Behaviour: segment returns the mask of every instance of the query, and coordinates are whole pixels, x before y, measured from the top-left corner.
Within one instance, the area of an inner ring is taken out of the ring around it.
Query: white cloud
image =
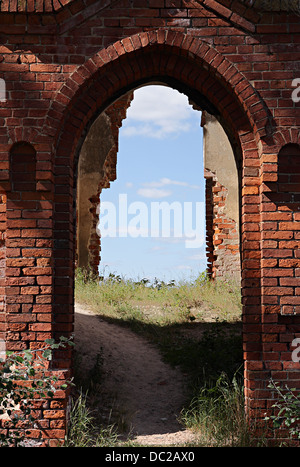
[[[137,193],[141,196],[148,198],[155,198],[155,199],[167,197],[171,195],[172,193],[169,191],[160,189],[153,187],[154,188],[149,187],[151,188],[142,188],[137,191]]]
[[[189,257],[187,258],[190,260],[200,261],[206,258],[206,255],[203,253],[199,253],[201,254],[196,254]]]
[[[201,186],[197,185],[192,185],[186,182],[180,181],[172,180],[168,178],[161,178],[157,183],[156,181],[150,182],[146,182],[142,185],[151,188],[158,188],[170,185],[181,186],[188,187],[194,189],[201,189]]]
[[[171,88],[164,86],[152,86],[143,87],[134,91],[134,99],[130,107],[127,112],[127,117],[123,124],[122,133],[127,136],[143,135],[152,138],[162,139],[171,135],[177,135],[181,132],[187,132],[190,128],[190,118],[194,111],[189,104],[186,96]]]
[[[185,265],[179,265],[174,267],[176,268],[174,269],[181,270],[192,270],[191,266]]]
[[[163,247],[159,246],[154,246],[149,250],[152,251],[160,251],[164,250]]]

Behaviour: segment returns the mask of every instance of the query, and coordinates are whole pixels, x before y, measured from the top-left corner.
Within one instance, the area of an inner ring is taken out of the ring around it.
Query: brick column
[[[243,324],[244,379],[246,408],[250,422],[259,423],[264,418],[266,397],[268,393],[267,389],[263,396],[261,392],[262,385],[268,386],[268,376],[262,371],[264,366],[262,348],[261,301],[261,228],[261,211],[262,207],[260,189],[261,184],[260,173],[261,160],[254,141],[245,134],[243,145],[244,150],[243,157],[242,186],[241,225],[242,297],[243,312],[242,316]]]
[[[27,349],[35,351],[45,347],[45,339],[56,337],[66,333],[64,309],[56,310],[54,302],[55,293],[54,284],[54,255],[58,251],[54,250],[53,233],[53,181],[51,153],[47,145],[41,145],[38,152],[31,144],[22,142],[14,145],[10,152],[10,187],[7,194],[6,266],[6,285],[5,289],[6,301],[6,349],[13,351],[21,351]],[[35,408],[38,421],[29,436],[34,439],[33,443],[40,447],[47,438],[47,446],[64,439],[65,431],[67,398],[63,391],[57,391],[53,400],[41,399],[35,400]],[[63,380],[70,365],[70,356],[57,352],[54,362],[48,365],[50,374],[55,373]],[[63,369],[63,372],[56,373],[59,368]]]
[[[290,143],[283,146],[278,153],[278,148],[270,147],[270,152],[263,157],[264,168],[263,181],[261,188],[262,194],[262,291],[262,351],[264,359],[262,377],[265,371],[265,385],[268,375],[283,386],[300,389],[300,362],[293,360],[293,340],[299,336],[300,316],[300,276],[299,272],[300,260],[300,237],[299,233],[300,223],[300,185],[299,181],[300,171],[300,148],[299,144]],[[274,401],[270,400],[265,403],[268,409]]]

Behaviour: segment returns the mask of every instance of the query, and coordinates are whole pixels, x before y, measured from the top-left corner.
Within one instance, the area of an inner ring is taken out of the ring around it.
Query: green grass
[[[227,375],[221,374],[214,386],[200,386],[197,393],[187,408],[183,409],[182,414],[182,420],[186,427],[196,430],[199,434],[199,441],[203,446],[225,447],[248,447],[253,445],[244,410],[244,399],[242,386],[238,376],[234,376],[232,380],[228,379]]]
[[[199,434],[199,445],[236,446],[245,446],[250,444],[250,437],[245,418],[242,379],[243,370],[241,324],[241,296],[238,284],[221,281],[209,281],[203,273],[196,280],[177,283],[173,281],[166,283],[156,280],[152,283],[144,279],[138,281],[126,280],[119,276],[110,274],[106,279],[99,280],[85,271],[78,270],[76,276],[75,300],[81,304],[86,305],[106,320],[125,326],[129,326],[133,331],[142,335],[158,347],[164,360],[174,367],[179,367],[186,374],[189,385],[189,397],[181,415],[182,423]],[[108,429],[109,443],[113,443],[111,425]]]
[[[168,283],[156,280],[152,283],[144,279],[139,281],[127,280],[115,275],[110,274],[107,279],[101,281],[80,269],[76,276],[75,300],[87,305],[95,311],[108,317],[127,322],[132,317],[142,321],[164,326],[164,325],[179,324],[195,319],[206,321],[218,320],[230,322],[241,321],[241,302],[239,285],[226,282],[210,282],[205,275],[200,275],[198,279],[191,282],[183,281],[176,284],[172,281]]]
[[[70,412],[70,421],[65,443],[64,447],[108,447],[116,444],[118,440],[118,436],[115,429],[114,425],[99,425],[95,416],[92,410],[90,409],[88,395],[81,392],[77,397],[73,399]]]

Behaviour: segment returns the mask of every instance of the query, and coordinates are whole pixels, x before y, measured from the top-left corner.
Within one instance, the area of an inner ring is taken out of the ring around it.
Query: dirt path
[[[93,366],[100,351],[103,358],[104,382],[104,392],[116,398],[119,412],[123,414],[130,429],[131,439],[143,445],[171,446],[173,444],[182,445],[193,442],[194,436],[189,430],[183,430],[177,419],[184,400],[185,388],[183,375],[178,371],[170,367],[162,361],[159,352],[144,339],[136,335],[127,328],[108,323],[89,310],[77,304],[75,310],[75,343],[81,354],[83,368],[87,370]]]

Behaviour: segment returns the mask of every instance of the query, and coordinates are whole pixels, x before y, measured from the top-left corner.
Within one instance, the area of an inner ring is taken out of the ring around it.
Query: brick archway
[[[117,42],[93,56],[73,73],[59,90],[53,100],[43,127],[42,133],[60,138],[63,133],[65,137],[68,132],[65,128],[66,112],[72,112],[68,119],[68,124],[73,130],[73,140],[82,137],[82,133],[95,117],[115,99],[140,83],[161,79],[199,100],[199,104],[206,105],[215,110],[222,119],[225,127],[230,126],[233,134],[239,126],[239,131],[252,131],[257,142],[272,133],[273,121],[268,109],[251,84],[238,70],[235,65],[207,43],[182,33],[161,29],[160,30],[140,33]],[[77,143],[73,143],[73,150]]]
[[[268,386],[270,376],[276,372],[281,381],[300,381],[290,355],[292,339],[299,331],[299,317],[286,315],[282,316],[278,298],[283,292],[291,295],[290,305],[297,305],[296,281],[285,290],[279,288],[284,275],[282,269],[295,279],[296,258],[286,245],[277,253],[274,243],[278,242],[281,227],[286,232],[294,232],[294,227],[285,222],[282,206],[277,207],[269,192],[277,194],[278,142],[282,139],[286,143],[295,138],[296,130],[282,136],[277,130],[266,105],[245,75],[241,73],[236,65],[207,43],[195,37],[177,31],[161,29],[156,31],[142,32],[118,41],[93,56],[75,70],[53,96],[47,115],[37,130],[8,128],[9,141],[30,140],[36,152],[35,188],[24,197],[25,203],[18,206],[21,219],[24,211],[34,204],[39,216],[31,223],[37,228],[27,232],[30,238],[35,238],[42,249],[43,270],[29,270],[39,287],[48,288],[47,301],[28,306],[28,315],[24,296],[16,290],[14,297],[14,307],[22,307],[23,316],[17,316],[12,309],[12,283],[6,282],[6,294],[10,297],[6,304],[7,332],[8,342],[15,340],[16,326],[23,320],[36,320],[31,323],[32,341],[38,346],[38,333],[55,337],[73,332],[74,249],[75,243],[75,202],[76,170],[80,149],[88,130],[95,119],[110,103],[141,84],[160,81],[183,92],[200,107],[207,109],[218,117],[242,155],[242,179],[241,183],[242,207],[241,218],[243,307],[246,405],[250,419],[261,418],[274,398]],[[61,353],[54,366],[67,374],[71,367],[71,355]],[[16,208],[9,183],[7,183],[8,211]],[[22,218],[20,222],[8,223],[7,234],[9,239],[14,227],[25,228]],[[13,273],[23,275],[26,261],[23,270],[12,272],[6,263],[6,277],[11,279]],[[32,290],[32,296],[41,300],[39,292]],[[55,435],[49,432],[45,435],[50,438]],[[63,430],[55,436],[63,437]],[[287,259],[290,265],[283,263]],[[43,225],[45,230],[41,236]]]
[[[54,173],[54,185],[59,188],[65,178],[64,173],[70,173],[69,184],[55,197],[54,220],[57,215],[53,236],[56,245],[54,271],[54,293],[53,314],[69,322],[73,312],[73,288],[75,231],[74,226],[74,204],[73,189],[75,185],[77,159],[82,142],[92,122],[108,105],[123,94],[144,83],[163,82],[185,93],[202,108],[207,108],[224,122],[229,135],[239,147],[243,157],[242,204],[242,237],[244,312],[245,323],[256,322],[256,331],[248,334],[245,343],[245,379],[247,406],[250,412],[252,398],[248,396],[252,392],[256,375],[260,373],[262,362],[259,357],[261,341],[261,308],[260,245],[258,239],[260,232],[259,218],[260,214],[260,205],[256,202],[259,196],[260,176],[260,156],[257,142],[267,135],[270,120],[267,111],[250,84],[236,69],[231,63],[201,41],[192,39],[182,34],[163,31],[144,33],[116,43],[95,56],[73,74],[57,95],[45,123],[44,131],[50,128],[53,135],[54,122],[57,128]],[[53,122],[54,114],[60,118]],[[253,222],[254,216],[258,222]],[[61,331],[62,325],[57,328]]]

